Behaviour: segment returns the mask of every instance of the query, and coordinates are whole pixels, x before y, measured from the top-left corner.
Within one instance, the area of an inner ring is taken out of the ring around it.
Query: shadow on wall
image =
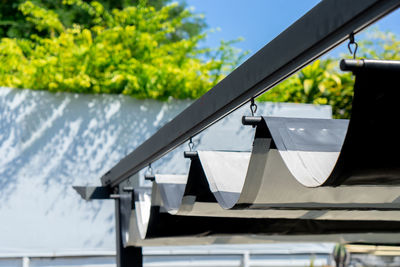
[[[28,247],[38,246],[55,249],[68,248],[101,248],[114,246],[114,222],[112,201],[100,201],[86,202],[80,199],[77,193],[72,189],[72,185],[100,185],[99,178],[126,155],[142,143],[168,121],[189,105],[191,101],[160,102],[152,100],[137,100],[127,96],[111,95],[81,95],[65,93],[50,94],[49,92],[0,88],[0,229],[7,229],[0,240],[0,247],[21,246],[17,235],[32,241],[23,243]],[[253,139],[253,128],[241,126],[241,116],[251,114],[247,104],[194,138],[196,149],[231,150],[250,151]],[[331,109],[327,106],[316,107],[311,105],[300,106],[295,104],[284,104],[264,103],[259,105],[258,114],[263,115],[318,117],[327,118],[331,116]],[[183,159],[183,151],[189,149],[185,143],[155,163],[153,167],[158,173],[181,174],[187,171],[190,161]],[[50,239],[40,238],[43,236],[54,236]]]
[[[56,210],[72,211],[82,209],[83,220],[93,222],[102,208],[102,201],[85,202],[81,200],[71,186],[76,185],[100,184],[99,178],[122,158],[145,140],[163,124],[188,105],[191,101],[181,101],[174,103],[159,102],[150,100],[140,101],[129,97],[110,95],[93,96],[63,93],[53,94],[47,92],[4,88],[0,88],[0,210],[5,207],[23,206],[22,199],[26,198],[43,205],[38,210],[39,215],[49,216]],[[105,217],[110,232],[114,229],[113,210],[109,210],[109,216]]]

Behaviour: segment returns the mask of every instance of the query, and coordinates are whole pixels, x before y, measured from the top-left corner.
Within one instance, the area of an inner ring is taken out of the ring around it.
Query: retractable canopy
[[[397,101],[400,96],[400,85],[398,81],[400,72],[400,61],[356,60],[354,61],[342,61],[341,66],[343,70],[352,70],[356,77],[354,88],[354,95],[351,118],[348,122],[339,120],[321,120],[264,118],[265,135],[271,138],[282,157],[286,165],[296,179],[302,184],[309,187],[324,186],[353,185],[398,185],[400,181],[400,169],[399,160],[396,155],[400,150],[400,140],[397,133],[394,129],[398,126],[397,118],[399,114]]]
[[[181,244],[237,243],[271,242],[275,241],[320,241],[351,242],[397,243],[397,234],[400,224],[400,212],[398,202],[400,187],[388,185],[364,186],[360,185],[308,188],[299,183],[287,167],[280,151],[273,146],[272,138],[265,135],[265,128],[261,124],[257,129],[252,152],[200,151],[191,160],[191,165],[188,175],[155,175],[152,190],[136,188],[133,194],[134,200],[132,205],[132,194],[122,194],[120,210],[124,221],[123,226],[126,246]],[[293,121],[289,118],[264,118],[276,121]],[[323,126],[328,120],[321,120]]]
[[[117,249],[117,265],[142,265],[140,249],[129,250],[122,247],[156,244],[235,243],[265,241],[328,241],[346,242],[398,243],[399,226],[397,202],[397,186],[389,189],[389,185],[398,185],[400,180],[398,159],[388,153],[399,152],[400,144],[393,129],[396,125],[397,111],[399,62],[365,61],[345,61],[341,66],[343,70],[351,70],[357,75],[351,121],[300,122],[261,118],[257,131],[252,154],[199,152],[187,176],[167,176],[156,178],[151,195],[140,188],[133,188],[132,194],[123,193],[123,184],[142,169],[250,100],[265,92],[304,66],[347,39],[398,7],[400,0],[337,1],[327,0],[320,3],[278,36],[184,111],[169,122],[101,177],[102,185],[119,193],[116,203]],[[198,173],[190,174],[197,164]],[[275,123],[284,130],[270,126]],[[286,127],[294,123],[295,127]]]
[[[384,183],[373,185],[352,185],[312,187],[306,187],[299,182],[301,177],[312,179],[312,174],[328,176],[340,156],[341,143],[345,137],[348,121],[344,120],[265,117],[256,130],[252,152],[212,151],[199,151],[192,153],[190,169],[187,175],[157,175],[153,186],[158,188],[160,194],[159,198],[165,210],[171,214],[199,216],[275,218],[296,218],[307,215],[309,219],[332,219],[345,220],[349,218],[371,220],[398,220],[400,187]],[[312,210],[326,210],[326,213],[308,213]],[[379,216],[373,216],[372,208]]]
[[[154,186],[152,194],[144,189],[135,191],[133,202],[129,194],[125,194],[121,201],[120,209],[122,216],[122,235],[124,246],[180,245],[197,244],[261,243],[270,242],[315,242],[319,241],[332,242],[390,243],[397,244],[400,237],[400,222],[387,221],[343,220],[329,220],[295,219],[277,218],[273,219],[257,218],[243,218],[221,217],[172,215],[165,211],[161,203],[157,201],[158,191]]]
[[[257,125],[254,135],[252,152],[222,151],[202,151],[190,152],[191,165],[187,175],[156,175],[151,191],[138,188],[131,194],[123,195],[120,207],[124,222],[125,245],[228,243],[236,243],[276,241],[287,239],[293,241],[330,241],[353,242],[398,243],[393,237],[398,237],[400,222],[398,159],[391,154],[392,150],[400,151],[400,143],[391,129],[394,119],[387,119],[398,113],[393,102],[399,94],[392,86],[400,69],[392,68],[380,71],[373,78],[367,63],[353,71],[357,74],[351,120],[262,117]],[[381,109],[370,112],[371,104],[377,104]],[[378,91],[373,88],[378,85],[384,88]]]

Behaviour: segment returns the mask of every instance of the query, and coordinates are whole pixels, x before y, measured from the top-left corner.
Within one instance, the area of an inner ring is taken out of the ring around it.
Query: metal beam
[[[101,178],[103,185],[115,186],[152,162],[158,159],[187,140],[226,115],[243,105],[253,97],[258,96],[312,61],[341,43],[347,39],[350,33],[357,33],[380,18],[399,7],[400,0],[326,0],[321,2],[240,66],[208,92],[168,123],[136,149],[122,160]]]
[[[110,199],[110,197],[111,191],[109,187],[105,187],[87,186],[73,186],[73,188],[83,199],[87,201],[97,199]]]

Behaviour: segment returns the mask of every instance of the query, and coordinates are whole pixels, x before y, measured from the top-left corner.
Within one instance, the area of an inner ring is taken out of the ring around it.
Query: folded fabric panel
[[[330,220],[295,219],[287,219],[243,218],[196,216],[188,216],[172,215],[164,211],[155,198],[157,198],[156,192],[153,187],[154,196],[150,198],[150,192],[146,189],[137,189],[134,194],[134,201],[132,201],[132,194],[122,194],[120,202],[122,237],[124,246],[165,245],[206,244],[247,243],[259,242],[296,241],[302,242],[307,241],[313,242],[322,240],[340,242],[370,242],[378,240],[383,243],[395,243],[395,237],[400,238],[400,221]],[[157,203],[155,206],[150,203]]]
[[[338,220],[349,218],[346,211],[359,211],[354,219],[366,218],[365,214],[370,210],[392,211],[389,216],[384,215],[383,218],[397,218],[396,211],[400,209],[399,201],[400,191],[399,186],[375,186],[367,185],[308,188],[299,183],[285,163],[284,158],[278,149],[274,148],[273,140],[264,135],[264,130],[261,126],[257,131],[252,153],[244,152],[209,151],[198,151],[198,156],[192,158],[189,175],[157,175],[154,183],[159,189],[163,208],[172,214],[200,216],[274,218],[278,216],[285,218],[291,218],[304,215],[309,210],[326,210],[321,219],[326,218],[331,210],[342,210],[342,212],[336,212]],[[381,214],[378,219],[371,216],[371,220],[381,220]],[[293,210],[284,214],[283,210]],[[293,211],[295,209],[304,211]]]
[[[398,185],[400,181],[400,168],[398,154],[400,150],[400,142],[397,131],[397,118],[400,114],[397,103],[400,96],[400,85],[398,78],[400,74],[399,61],[393,61],[388,64],[371,60],[360,60],[353,71],[356,77],[355,81],[351,117],[349,121],[333,120],[291,119],[264,117],[264,123],[283,159],[288,168],[296,179],[302,184],[309,187],[349,185]]]
[[[141,188],[135,188],[133,193],[121,195],[120,208],[122,223],[123,241],[125,246],[230,243],[320,241],[397,244],[400,236],[400,175],[399,160],[395,153],[400,151],[400,141],[394,128],[396,124],[397,104],[400,94],[398,79],[400,68],[380,69],[365,67],[354,70],[356,80],[351,120],[262,117],[256,128],[252,152],[222,151],[202,151],[192,152],[190,169],[187,175],[156,175],[151,191]]]

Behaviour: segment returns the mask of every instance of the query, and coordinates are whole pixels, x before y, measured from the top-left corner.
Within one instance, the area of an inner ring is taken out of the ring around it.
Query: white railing
[[[240,251],[227,249],[223,251],[220,250],[212,251],[208,249],[199,250],[196,254],[191,250],[170,251],[166,250],[159,251],[147,248],[144,252],[144,266],[149,267],[178,267],[182,266],[199,267],[265,267],[269,266],[282,267],[295,267],[316,266],[332,266],[332,259],[330,253],[306,253],[284,254],[271,254],[248,250],[244,250]],[[21,255],[13,254],[5,255],[7,254],[0,255],[0,266],[42,267],[47,266],[52,266],[56,267],[67,266],[72,267],[76,266],[83,267],[115,267],[115,251],[106,252],[65,254],[54,254],[48,253]]]

